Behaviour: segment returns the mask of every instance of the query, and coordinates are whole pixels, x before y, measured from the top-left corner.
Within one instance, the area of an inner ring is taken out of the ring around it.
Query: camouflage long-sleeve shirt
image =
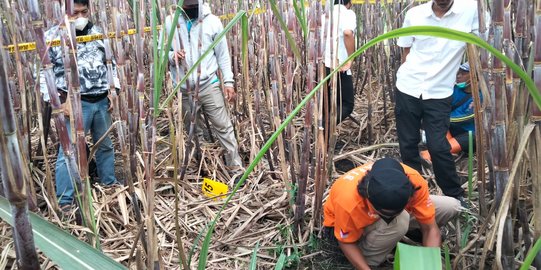
[[[86,97],[101,96],[108,92],[110,88],[107,77],[107,68],[105,52],[105,48],[103,40],[96,40],[91,42],[77,43],[77,63],[79,75],[80,90],[82,98]],[[49,54],[55,76],[55,83],[58,90],[66,92],[68,91],[64,65],[62,47],[50,47]],[[62,29],[56,26],[46,31],[45,36],[46,40],[48,41],[60,38]],[[40,91],[42,92],[44,101],[48,101],[49,97],[43,71],[40,71]],[[90,24],[85,31],[87,35],[102,34],[100,27]],[[117,77],[116,66],[113,61],[113,75],[115,87],[120,88],[119,82]]]

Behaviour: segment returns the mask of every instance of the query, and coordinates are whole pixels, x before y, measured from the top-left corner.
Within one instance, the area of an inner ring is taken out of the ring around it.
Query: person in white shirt
[[[446,138],[446,133],[449,128],[452,97],[455,74],[459,66],[466,47],[465,43],[448,39],[419,35],[398,38],[397,45],[404,48],[402,62],[397,74],[395,97],[395,111],[397,131],[400,148],[401,158],[405,164],[421,172],[421,160],[418,149],[420,138],[419,129],[423,126],[426,132],[427,146],[429,152],[432,157],[434,171],[437,183],[445,195],[457,198],[464,204],[463,192],[450,151],[450,146]],[[460,31],[478,33],[478,19],[477,2],[470,0],[433,0],[427,3],[414,7],[407,12],[404,20],[403,27],[416,26],[440,26]]]
[[[356,17],[355,13],[351,10],[352,5],[351,0],[334,0],[334,4],[332,12],[332,20],[325,22],[325,17],[323,24],[325,27],[325,56],[324,60],[327,75],[346,60],[355,50],[355,43]],[[354,98],[355,92],[353,88],[352,74],[350,69],[352,61],[348,61],[339,71],[337,83],[337,100],[336,98],[337,110],[336,123],[339,123],[346,118],[353,112],[354,104]],[[324,119],[325,123],[328,114],[328,111],[323,111]],[[329,80],[329,89],[332,87],[332,82]],[[330,110],[330,104],[327,104],[327,110]],[[331,91],[329,90],[328,99],[330,100],[330,95]]]

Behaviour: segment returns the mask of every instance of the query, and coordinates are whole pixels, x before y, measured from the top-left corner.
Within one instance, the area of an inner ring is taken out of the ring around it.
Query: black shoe
[[[72,204],[63,204],[59,205],[60,214],[65,215],[70,215],[74,207],[74,205]]]
[[[470,206],[469,202],[467,198],[463,196],[460,196],[456,198],[460,202],[461,206],[462,207],[469,210]]]
[[[408,231],[405,236],[409,238],[411,240],[417,243],[422,244],[423,242],[423,238],[422,231],[419,229],[414,229],[409,231]],[[440,231],[441,242],[444,242],[448,235],[449,231],[446,227],[442,227],[441,226]]]
[[[409,231],[408,231],[405,236],[407,237],[411,240],[417,243],[423,244],[423,237],[422,233],[420,229],[414,229]]]
[[[82,219],[82,217],[80,209],[74,204],[61,204],[63,205],[59,205],[59,208],[60,212],[59,212],[61,220],[65,222],[69,222],[72,218],[74,218],[77,225],[81,225],[83,224]]]

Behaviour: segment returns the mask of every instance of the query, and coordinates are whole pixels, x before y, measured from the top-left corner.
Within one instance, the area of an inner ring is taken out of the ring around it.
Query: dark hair
[[[357,190],[360,196],[365,197],[363,198],[368,199],[368,192],[367,187],[368,181],[364,181],[371,177],[370,175],[370,171],[368,171],[363,178],[361,178],[357,185]]]
[[[84,5],[88,7],[89,5],[89,0],[74,0],[74,4],[79,4]],[[337,0],[339,1],[341,0]]]
[[[334,3],[335,5],[338,4],[346,5],[350,3],[352,1],[350,0],[334,0]]]

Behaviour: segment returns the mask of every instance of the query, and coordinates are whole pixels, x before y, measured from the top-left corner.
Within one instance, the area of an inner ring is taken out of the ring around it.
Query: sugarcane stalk
[[[39,88],[41,76],[35,76],[37,77],[34,89],[36,99],[35,103],[36,105],[38,128],[38,135],[40,139],[40,143],[36,152],[36,156],[43,155],[43,165],[45,168],[46,174],[45,185],[45,190],[42,191],[44,198],[46,190],[51,194],[56,194],[54,182],[49,162],[49,158],[47,152],[47,144],[51,123],[52,108],[49,102],[43,102],[40,97],[41,95]],[[50,21],[54,21],[55,14],[60,14],[61,12],[60,4],[55,0],[47,0],[45,4],[46,8],[46,18]],[[58,209],[58,201],[55,199],[50,200],[52,210]],[[41,69],[41,63],[38,63],[37,69]],[[42,104],[45,107],[42,109]],[[37,164],[34,164],[35,167]]]
[[[487,145],[491,140],[492,135],[491,130],[492,118],[494,105],[493,82],[490,78],[489,61],[489,53],[485,50],[481,50],[479,55],[480,57],[481,69],[483,76],[479,78],[481,85],[486,84],[489,89],[488,93],[490,93],[490,99],[487,95],[486,100],[490,100],[485,108],[484,120],[483,122],[487,124],[483,126],[485,130]],[[487,35],[487,28],[484,14],[487,12],[487,3],[484,1],[477,1],[478,8],[479,20],[479,35],[492,45],[494,41],[494,34],[491,29]],[[486,154],[489,171],[489,183],[486,189],[491,196],[494,196],[495,181],[494,170],[493,155],[492,151],[487,151]]]
[[[327,93],[326,84],[324,84],[322,89],[317,96],[316,101],[317,106],[314,106],[315,123],[317,130],[315,133],[315,155],[314,159],[315,177],[314,214],[315,225],[320,226],[322,222],[322,216],[321,211],[323,203],[323,194],[325,190],[328,178],[327,163],[327,157],[326,153],[327,149],[325,141],[325,136],[322,118],[322,112],[325,108],[321,105],[325,104],[324,99]],[[316,57],[317,65],[317,78],[320,79],[326,77],[325,70],[325,66],[323,62],[325,42],[318,42],[316,46],[317,53]],[[321,29],[322,25],[321,16],[316,16],[313,20],[317,29]],[[315,14],[321,14],[323,10],[322,4],[316,1]],[[316,31],[316,40],[321,40],[326,34],[324,29],[323,33]]]
[[[280,86],[279,79],[279,61],[277,58],[277,43],[274,29],[268,32],[268,41],[269,39],[268,48],[269,48],[268,53],[270,76],[270,90],[268,102],[268,106],[271,108],[271,116],[274,127],[276,128],[281,124],[279,109],[279,101],[278,94]],[[293,186],[287,173],[288,169],[285,158],[285,154],[283,134],[280,134],[277,140],[280,159],[280,165],[283,173],[282,176],[286,189],[291,190]],[[292,192],[288,192],[289,202],[293,204],[293,199]],[[273,24],[269,24],[269,28],[270,30]]]
[[[509,168],[507,138],[507,128],[508,124],[507,113],[507,103],[505,87],[505,70],[501,61],[495,57],[492,57],[493,64],[492,68],[492,72],[494,96],[494,112],[492,124],[494,128],[492,137],[490,141],[494,164],[494,171],[496,192],[495,197],[497,202],[501,202],[502,197],[509,178]],[[501,51],[503,49],[504,33],[504,0],[493,0],[492,17],[492,31],[494,35],[493,47]],[[502,248],[503,256],[500,260],[497,253],[496,263],[506,269],[510,269],[514,268],[513,247],[512,226],[511,222],[505,222],[503,233],[503,239],[501,243],[505,244]],[[479,265],[482,270],[484,265]]]
[[[147,118],[142,118],[140,124],[141,127],[148,126],[145,128],[140,128],[141,134],[144,165],[144,176],[145,182],[144,188],[147,201],[146,200],[147,207],[146,224],[148,233],[149,245],[147,256],[148,256],[147,263],[147,268],[156,270],[160,267],[159,265],[157,235],[154,220],[154,204],[155,188],[154,173],[155,149],[155,141],[156,137],[155,132],[155,119],[153,116],[153,112],[154,108],[151,106],[148,115],[142,114],[141,115]],[[151,85],[150,92],[150,100],[153,100],[153,89]]]
[[[115,36],[113,44],[115,55],[116,65],[114,66],[110,43],[110,39],[105,39],[104,43],[106,47],[106,62],[108,69],[109,96],[112,107],[112,116],[115,121],[118,140],[122,155],[123,166],[121,166],[132,202],[135,219],[139,227],[143,223],[141,211],[139,204],[139,198],[135,192],[134,183],[136,168],[135,154],[136,146],[135,135],[137,132],[137,111],[134,107],[137,103],[135,100],[136,94],[136,90],[133,86],[129,67],[126,66],[127,61],[125,55],[123,38],[121,38],[121,31],[127,31],[127,25],[122,22],[121,9],[127,9],[122,2],[115,0],[112,7],[113,21],[113,27],[115,31]],[[116,66],[117,77],[121,86],[125,86],[118,96],[113,75]],[[148,252],[148,243],[144,232],[139,235],[145,252]],[[100,22],[105,33],[108,32],[107,16],[100,16]],[[135,37],[137,41],[141,40],[144,32],[139,31]],[[142,46],[141,42],[134,42],[137,48],[136,51],[142,51]],[[136,54],[137,61],[142,62],[143,60],[139,54]],[[134,17],[139,18],[139,14],[136,8]],[[128,134],[130,140],[126,139]],[[144,26],[144,22],[140,24]]]
[[[183,160],[181,171],[181,177],[179,177],[179,160],[181,157],[182,150],[185,150],[183,131],[184,127],[183,121],[184,115],[183,116],[182,99],[183,93],[179,90],[177,94],[178,98],[178,113],[178,122],[181,123],[178,127],[177,131],[178,137],[176,136],[173,124],[171,122],[170,130],[172,145],[178,146],[172,148],[172,153],[174,169],[173,174],[175,193],[175,228],[177,244],[177,247],[179,251],[179,258],[185,270],[189,269],[188,260],[184,252],[184,247],[182,241],[182,236],[183,234],[180,227],[179,204],[180,183],[185,174],[189,158],[185,157]],[[175,14],[169,14],[173,16],[172,27],[174,27],[175,31],[178,31],[178,17],[180,10],[178,5],[175,10]],[[175,51],[179,50],[183,47],[182,42],[177,41],[171,44]],[[180,74],[180,68],[178,59],[175,56],[175,67],[177,70],[177,74]],[[185,58],[182,62],[182,67],[184,71],[188,70]],[[168,33],[164,32],[164,38],[169,38]],[[172,122],[174,116],[170,116]],[[171,111],[167,111],[169,116]],[[188,151],[184,154],[188,155]]]
[[[531,222],[533,225],[533,233],[534,239],[541,239],[541,202],[539,199],[541,195],[541,131],[541,110],[536,106],[532,104],[531,107],[532,115],[530,119],[536,126],[532,136],[533,142],[530,147],[531,161],[532,193],[531,197],[533,202],[533,217]],[[533,48],[534,54],[533,78],[538,89],[541,89],[541,1],[537,1],[535,8],[535,37],[534,35],[535,47]],[[541,255],[538,254],[534,263],[537,268],[541,267]]]
[[[158,20],[158,10],[157,3],[153,1],[151,8],[151,20],[153,40],[153,52],[150,66],[154,84],[151,84],[149,94],[150,104],[149,109],[149,113],[145,115],[141,113],[141,120],[140,124],[142,133],[143,155],[145,163],[145,190],[147,202],[147,210],[146,223],[148,234],[149,243],[147,264],[147,268],[156,270],[160,268],[159,251],[157,235],[154,218],[155,179],[154,178],[156,149],[156,123],[159,95],[162,86],[160,79],[160,59],[158,56],[158,34],[157,30]],[[141,105],[140,110],[145,109]]]
[[[144,156],[145,160],[145,179],[146,181],[145,192],[147,196],[147,212],[146,222],[149,238],[149,242],[150,246],[147,255],[148,255],[147,268],[156,270],[160,268],[160,261],[158,257],[159,250],[156,230],[154,220],[154,201],[155,191],[154,170],[155,152],[156,154],[155,143],[156,135],[155,126],[155,122],[153,122],[152,109],[148,116],[148,122],[149,124],[147,129],[140,129],[145,132],[143,134],[146,144],[145,150],[147,150]]]
[[[145,82],[144,83],[143,57],[144,17],[144,1],[134,1],[133,6],[133,16],[135,19],[137,31],[133,38],[133,43],[135,44],[136,70],[133,74],[133,81],[130,68],[126,68],[126,77],[120,77],[121,81],[125,78],[127,87],[121,94],[125,93],[126,99],[127,110],[126,119],[127,117],[127,143],[123,149],[121,143],[121,150],[125,164],[124,168],[129,168],[129,171],[124,171],[124,175],[133,206],[134,214],[138,226],[143,226],[143,221],[142,212],[140,208],[139,199],[135,191],[134,183],[137,178],[137,161],[135,157],[137,148],[137,135],[139,132],[139,120],[141,105],[143,107]],[[137,236],[140,238],[144,251],[148,252],[149,247],[146,235],[143,231]],[[133,83],[135,81],[135,88]]]
[[[326,131],[326,139],[328,150],[329,160],[331,160],[334,153],[334,148],[336,141],[336,137],[335,133],[336,129],[336,115],[341,113],[337,111],[337,106],[336,102],[337,98],[337,87],[339,86],[338,73],[332,76],[329,86],[327,90],[331,92],[328,96],[327,104],[328,108],[324,108],[324,124]],[[332,42],[336,39],[334,29],[338,27],[334,23],[334,17],[337,16],[339,21],[340,14],[334,14],[334,9],[333,2],[329,1],[327,5],[326,23],[330,25],[330,32],[326,34],[330,36],[330,45],[331,69],[334,69],[338,64],[338,57],[334,55],[335,49],[338,45],[337,42]],[[328,168],[328,172],[332,171],[332,165],[329,161]],[[327,29],[327,25],[323,26]]]
[[[182,182],[185,177],[192,151],[195,145],[196,151],[199,151],[199,147],[195,133],[198,113],[196,99],[198,96],[194,95],[190,100],[190,110],[192,110],[188,116],[181,113],[183,122],[186,117],[190,117],[190,125],[188,128],[188,135],[184,148],[183,161],[180,170],[179,182]],[[180,64],[178,60],[175,56],[175,64],[173,68],[177,69],[177,74],[180,74],[180,69],[184,69],[185,75],[188,69],[187,60],[184,58]],[[179,27],[178,22],[178,17],[180,13],[180,3],[178,5],[171,23],[171,27],[177,32]],[[171,44],[175,51],[184,49],[180,39]],[[182,95],[185,95],[179,91],[179,111],[183,113],[182,102]],[[191,87],[188,79],[186,82],[186,88],[190,89]],[[168,40],[173,40],[174,33],[170,36],[166,36]],[[195,85],[198,91],[198,81]],[[199,66],[198,68],[198,74],[200,74]],[[164,32],[165,36],[169,34]],[[186,94],[191,93],[188,90]],[[197,23],[200,23],[199,19]]]
[[[10,203],[11,207],[11,212],[14,220],[13,233],[17,258],[17,264],[20,269],[40,269],[40,266],[34,244],[32,229],[28,216],[28,208],[26,184],[30,175],[21,153],[20,148],[16,122],[12,101],[12,97],[9,93],[7,77],[5,55],[2,39],[0,39],[0,102],[2,103],[0,107],[0,124],[2,128],[0,132],[0,152],[2,155],[0,162],[0,168],[2,179],[3,191]]]
[[[514,42],[517,45],[509,49],[513,51],[514,62],[520,65],[524,66],[524,60],[527,58],[523,58],[524,52],[524,46],[525,36],[524,34],[527,15],[526,10],[526,4],[524,0],[519,0],[513,16],[515,19],[514,36],[515,34]],[[514,114],[510,114],[515,120],[517,124],[517,128],[519,135],[516,137],[521,138],[527,118],[526,116],[528,95],[524,92],[526,92],[520,78],[516,73],[512,73],[512,82],[513,86],[516,91],[514,97],[515,102],[512,107],[514,110]],[[524,230],[528,227],[527,223],[521,222],[525,219],[523,215],[528,211],[525,208],[525,202],[520,202],[516,204],[519,209],[517,214],[523,228]],[[525,246],[529,247],[531,243],[531,235],[528,228],[523,237]],[[523,175],[526,174],[528,169],[525,163],[520,169],[519,175]],[[521,195],[518,193],[517,197]],[[517,187],[518,190],[521,187]]]
[[[488,80],[489,76],[488,65],[488,52],[482,49],[479,53],[474,46],[468,46],[468,56],[470,59],[470,64],[473,63],[473,72],[469,73],[474,75],[473,82],[478,83],[478,87],[472,86],[472,91],[478,91],[481,89],[484,97],[482,108],[478,102],[475,107],[479,112],[475,111],[475,129],[477,134],[475,138],[477,146],[477,177],[480,184],[478,189],[479,193],[479,210],[482,215],[486,215],[488,209],[486,201],[488,199],[485,193],[493,194],[494,180],[492,161],[492,153],[486,149],[491,136],[489,126],[492,113],[492,103],[491,99],[492,93],[488,88]],[[486,5],[485,1],[478,1],[477,4],[478,13],[482,15],[479,16],[479,33],[481,37],[486,38],[487,34],[486,21],[485,23]],[[490,174],[488,188],[485,173],[485,159],[488,166]]]
[[[241,24],[242,32],[241,40],[242,48],[242,72],[243,76],[242,85],[242,89],[252,89],[252,84],[250,78],[251,74],[253,79],[253,74],[254,73],[250,74],[250,67],[249,55],[253,55],[253,40],[250,39],[249,31],[250,27],[248,19],[246,15],[242,18]],[[253,131],[257,130],[257,124],[262,121],[256,121],[256,115],[254,115],[253,103],[252,95],[247,95],[245,91],[240,91],[243,100],[243,104],[247,107],[248,115],[250,120],[251,128]],[[257,151],[257,144],[255,134],[255,133],[251,133],[250,140],[250,145],[252,146],[250,150],[250,158],[254,158]],[[270,159],[270,153],[267,152],[266,156],[269,162],[269,166],[272,168],[273,167],[272,163]]]
[[[289,74],[290,78],[277,71],[275,74],[276,80],[276,86],[275,90],[272,94],[275,106],[277,112],[275,120],[275,124],[277,128],[286,116],[288,108],[291,108],[292,97],[290,100],[289,95],[293,95],[293,89],[290,93],[287,89],[289,84],[292,88],[297,82],[293,73]],[[278,149],[280,158],[285,167],[286,162],[290,162],[288,177],[291,177],[291,184],[292,196],[297,188],[297,179],[295,171],[295,166],[298,166],[299,161],[296,143],[289,143],[290,149],[289,155],[287,156],[285,151],[288,146],[289,138],[288,136],[294,136],[292,131],[287,133],[287,128],[278,142]],[[296,34],[289,31],[289,26],[295,22],[291,22],[288,26],[285,22],[279,26],[280,25],[274,24],[275,32],[281,34],[276,36],[276,47],[278,51],[283,51],[287,52],[288,57],[291,52],[293,52],[292,43],[288,42],[286,36],[289,37],[289,41],[295,42],[297,38]],[[279,18],[284,18],[288,13],[284,2],[280,2],[276,15]],[[275,68],[282,69],[284,65],[283,64],[279,57],[275,57]],[[292,205],[295,202],[291,201]]]
[[[531,163],[530,171],[532,176],[532,191],[533,211],[533,217],[531,222],[533,225],[533,239],[540,239],[541,235],[541,202],[537,199],[541,194],[541,150],[541,133],[540,120],[539,116],[532,118],[536,125],[532,134],[529,152],[530,153]],[[536,79],[536,83],[538,90],[541,85],[541,70],[537,70],[534,74],[534,79]],[[533,263],[533,265],[537,268],[541,267],[541,259],[539,253]],[[535,37],[538,41],[539,36]],[[539,20],[537,24],[539,26]]]
[[[261,83],[262,83],[260,95],[266,97],[266,108],[269,108],[271,113],[268,117],[269,117],[270,125],[273,126],[274,124],[274,118],[272,114],[272,95],[270,94],[271,80],[270,76],[271,70],[270,46],[271,42],[273,45],[274,41],[270,39],[270,35],[274,37],[274,31],[270,22],[270,16],[264,14],[262,23],[260,23],[262,28],[262,33],[268,33],[267,38],[268,39],[262,38],[261,42],[263,45],[259,55],[262,62],[261,66]],[[278,155],[271,154],[273,164],[274,163],[278,163]],[[260,125],[262,129],[266,129],[262,122]],[[268,152],[273,153],[272,147]],[[272,63],[274,64],[274,59],[272,59]],[[281,162],[279,166],[283,166]]]
[[[75,155],[77,156],[79,172],[79,178],[85,181],[74,182],[75,193],[74,194],[82,216],[84,225],[90,228],[95,235],[87,234],[88,239],[94,246],[99,247],[99,238],[97,237],[97,230],[92,212],[90,194],[86,193],[89,183],[85,133],[82,115],[82,108],[78,67],[76,58],[77,52],[77,44],[74,25],[66,20],[65,28],[61,27],[61,36],[62,52],[65,70],[65,75],[68,88],[67,98],[69,106],[71,105],[70,111],[72,112],[69,118],[71,122],[71,133],[76,135],[71,138],[75,138]],[[66,12],[67,16],[72,16],[73,12],[73,0],[66,2]]]
[[[18,134],[22,152],[27,154],[22,156],[24,165],[29,167],[30,163],[27,161],[31,159],[32,154],[30,150],[30,135],[28,132],[30,123],[28,117],[28,101],[29,97],[27,96],[26,83],[24,83],[25,75],[23,69],[23,63],[27,62],[25,57],[20,53],[18,46],[15,46],[15,61],[17,78],[13,76],[9,76],[8,84],[11,95],[13,98],[13,107],[19,128],[18,129]],[[7,25],[11,33],[11,40],[13,44],[17,45],[20,38],[18,32],[15,31],[14,22],[22,25],[21,18],[16,9],[18,5],[14,3],[10,5],[6,0],[6,7],[9,11],[4,13],[7,19]],[[31,181],[31,177],[24,177],[28,181],[26,185],[27,193],[28,206],[31,211],[37,211],[36,200],[36,195],[33,181]],[[9,59],[6,59],[6,64],[10,63]],[[14,82],[17,79],[17,84]]]
[[[184,247],[182,242],[182,238],[183,234],[180,227],[179,206],[180,202],[179,201],[180,188],[179,190],[180,184],[178,178],[178,166],[179,156],[177,151],[177,147],[172,147],[171,152],[172,150],[173,164],[174,168],[173,173],[173,178],[175,183],[174,187],[175,191],[174,207],[175,215],[175,231],[176,235],[177,247],[179,251],[179,259],[182,264],[184,270],[189,270],[188,262],[186,256],[184,252]],[[182,136],[177,137],[175,134],[174,120],[174,116],[172,115],[171,111],[167,111],[167,115],[169,119],[169,126],[171,139],[173,143],[172,145],[177,145],[181,144]],[[179,132],[178,134],[183,134]],[[179,125],[179,127],[183,125]]]
[[[373,129],[374,125],[374,120],[372,115],[374,102],[373,98],[374,90],[375,90],[372,83],[369,83],[367,94],[367,124],[366,129],[368,133],[368,143],[371,144],[375,141],[373,139],[374,133]],[[363,29],[367,32],[363,35],[366,40],[370,40],[374,35],[373,33],[374,29],[374,25],[371,23],[367,23]],[[364,15],[363,17],[372,22],[374,21],[374,11],[370,9],[370,5],[363,5]],[[374,57],[373,54],[376,47],[367,50],[366,55],[366,63],[373,63],[374,58],[379,58],[378,56]],[[373,76],[372,71],[371,65],[368,65],[368,67],[366,70],[366,76],[370,78]],[[384,83],[383,80],[384,76],[382,73],[378,76],[379,83],[379,87],[384,87]],[[376,61],[380,70],[383,66],[383,61]]]
[[[526,98],[521,88],[520,78],[510,70],[512,68],[506,67],[506,83],[507,97],[509,101],[508,107],[509,113],[509,128],[515,136],[509,136],[510,144],[510,149],[516,149],[516,144],[518,144],[518,138],[522,138],[525,125],[525,109],[527,106],[522,104]],[[525,3],[518,3],[517,9],[512,9],[510,1],[504,1],[504,49],[508,57],[514,60],[517,65],[524,66],[521,59],[522,49],[522,44],[514,44],[512,37],[512,18],[515,18],[515,30],[519,32],[524,31],[524,21],[526,17]],[[525,205],[522,203],[514,203],[511,209],[511,216],[520,220],[521,214],[525,212],[525,209],[519,209]],[[524,245],[527,249],[531,243],[529,232],[529,228],[522,226],[525,225],[521,222],[516,225],[522,227],[526,230],[522,238],[524,241]],[[525,176],[526,172],[526,165],[524,164],[517,168],[517,175]],[[520,185],[514,186],[514,196],[517,198],[521,197],[522,190]],[[509,160],[514,159],[515,150],[509,152]],[[519,33],[522,37],[515,40],[523,42],[523,33]],[[515,10],[514,14],[511,13]]]
[[[286,70],[285,75],[285,84],[281,85],[279,82],[277,87],[283,91],[278,91],[278,104],[280,119],[284,119],[285,115],[289,114],[293,108],[294,90],[296,87],[297,76],[295,76],[295,71],[299,66],[295,61],[293,52],[288,44],[279,42],[278,47],[282,43],[285,48],[287,62],[283,64]],[[296,141],[295,130],[292,124],[289,124],[284,131],[284,140],[285,148],[288,149],[287,160],[290,164],[289,169],[289,175],[291,178],[292,185],[298,185],[297,172],[296,172],[300,162],[299,157],[298,145]],[[292,11],[288,13],[288,31],[290,32],[292,37],[296,39],[297,35],[292,32],[296,29],[296,20]],[[282,80],[279,74],[277,74],[280,83]],[[276,31],[278,32],[280,28],[275,27]],[[302,162],[306,162],[306,160],[302,160]]]
[[[487,208],[485,197],[485,185],[486,181],[485,170],[485,131],[483,128],[483,119],[482,115],[484,112],[485,106],[481,106],[480,93],[480,83],[479,78],[482,78],[480,70],[480,63],[478,57],[479,53],[476,47],[468,43],[467,48],[468,61],[470,64],[470,73],[472,94],[474,103],[474,114],[475,130],[476,134],[475,137],[477,152],[476,150],[477,166],[477,179],[478,185],[480,213],[481,215],[486,214]],[[486,101],[490,96],[485,94],[488,92],[484,92],[483,97],[486,105]]]
[[[304,131],[303,135],[301,157],[300,176],[298,180],[298,185],[294,220],[296,224],[295,228],[302,228],[302,223],[305,211],[305,205],[306,189],[309,178],[309,166],[312,160],[312,154],[311,147],[313,109],[313,101],[309,101],[306,106],[304,117]],[[303,58],[305,62],[306,68],[303,70],[306,72],[305,81],[305,87],[307,94],[314,88],[316,79],[317,53],[318,44],[312,44],[310,37],[315,37],[316,27],[316,23],[310,23],[308,36],[304,40],[304,51],[306,52]]]
[[[258,131],[261,135],[264,141],[268,140],[268,135],[267,135],[264,123],[263,124],[264,117],[262,117],[261,108],[262,104],[261,97],[263,96],[262,89],[263,88],[262,84],[266,76],[263,75],[266,70],[266,58],[264,54],[264,49],[259,51],[258,57],[259,61],[259,66],[260,70],[256,73],[254,69],[251,69],[251,77],[256,78],[256,74],[259,76],[255,80],[256,84],[254,88],[254,108],[255,112]],[[275,172],[273,156],[271,151],[267,151],[266,156],[269,166],[269,170],[272,172]],[[253,159],[255,157],[257,150],[254,145],[250,152],[250,159]],[[263,20],[260,20],[256,26],[260,29],[264,28]],[[266,49],[265,39],[261,39],[261,47]],[[250,46],[250,49],[253,49],[253,46]],[[250,53],[250,55],[254,55],[254,53]],[[260,31],[263,33],[266,31]]]
[[[44,24],[39,8],[39,3],[35,0],[27,0],[27,7],[29,11],[33,29],[34,40],[36,41],[36,47],[42,63],[43,68],[42,71],[50,98],[50,103],[52,107],[55,124],[59,138],[61,144],[64,152],[68,174],[74,183],[80,183],[81,181],[73,149],[66,126],[65,118],[64,115],[54,80],[54,75],[52,69],[52,65],[47,53],[47,48],[45,44],[45,40],[43,28]]]
[[[396,45],[397,39],[393,39],[388,41],[389,45],[385,46],[382,44],[384,52],[386,53],[386,57],[384,59],[385,62],[383,70],[383,74],[387,74],[385,77],[385,86],[382,93],[383,107],[383,129],[388,130],[390,125],[389,120],[388,108],[392,106],[392,102],[394,102],[394,95],[396,76],[396,72],[393,71],[399,69],[401,61],[397,59],[401,59],[402,48]],[[383,29],[388,29],[393,27],[392,16],[390,13],[391,7],[386,4],[382,9],[381,14],[387,18],[386,23],[381,26],[380,32],[386,31]],[[400,16],[400,20],[394,20],[399,21],[404,18]],[[360,87],[364,87],[365,83],[364,84]],[[402,24],[402,21],[399,23]]]

